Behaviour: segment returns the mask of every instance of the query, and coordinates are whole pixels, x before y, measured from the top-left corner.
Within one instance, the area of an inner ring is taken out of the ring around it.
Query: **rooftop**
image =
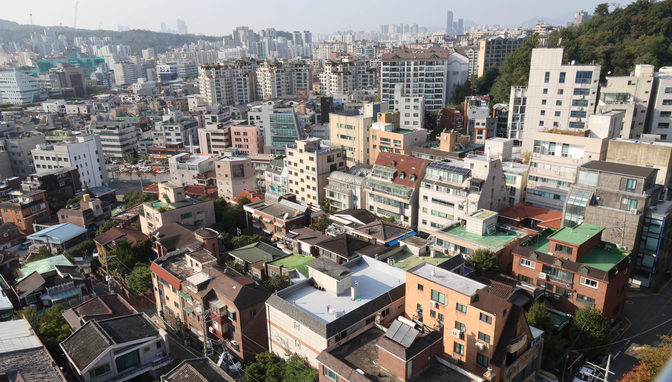
[[[87,229],[83,228],[71,223],[63,223],[50,227],[27,236],[28,239],[35,239],[39,240],[44,238],[51,242],[64,242],[76,236],[87,233]]]
[[[39,273],[43,273],[55,269],[55,266],[59,265],[66,266],[75,266],[63,255],[57,255],[48,258],[28,263],[23,266],[20,271],[24,276],[17,278],[17,281],[21,281],[23,279],[27,276],[36,271]]]
[[[600,161],[592,161],[582,166],[584,168],[597,170],[599,171],[638,177],[646,178],[652,173],[657,171],[657,169],[648,167],[638,166],[631,165],[622,163],[616,163]]]
[[[234,382],[234,379],[229,376],[223,369],[219,367],[211,360],[207,358],[199,358],[197,359],[190,359],[182,361],[179,365],[165,375],[161,377],[161,381],[170,382]]]
[[[555,229],[547,229],[532,237],[524,243],[521,245],[537,252],[548,253],[548,248],[549,244],[548,237],[558,231]]]
[[[260,241],[230,251],[229,254],[234,257],[238,258],[250,263],[255,263],[259,261],[263,261],[268,262],[278,258],[286,256],[286,253],[275,247]]]
[[[472,217],[478,218],[479,219],[483,219],[483,220],[496,214],[497,213],[489,210],[485,210],[481,209],[481,210],[475,212],[470,215]]]
[[[196,155],[188,153],[181,153],[176,155],[169,159],[176,159],[177,161],[181,163],[192,164],[196,164],[200,163],[209,159],[213,159],[213,156],[209,155]]]
[[[521,221],[529,218],[538,221],[536,225],[545,228],[551,228],[560,229],[561,227],[562,212],[558,211],[550,210],[544,208],[528,205],[524,203],[518,203],[499,212],[500,217],[502,217],[518,221]]]
[[[520,233],[513,231],[505,230],[497,227],[495,235],[479,235],[467,231],[466,227],[459,224],[457,224],[441,229],[437,234],[441,231],[441,235],[446,235],[481,247],[485,247],[493,250],[497,250],[503,247],[521,235]]]
[[[277,293],[279,297],[293,304],[324,323],[330,323],[359,308],[376,298],[405,283],[405,272],[396,268],[392,268],[383,263],[371,258],[361,257],[353,261],[343,264],[352,270],[352,283],[359,282],[358,295],[357,301],[351,301],[350,290],[337,296],[329,292],[316,289],[308,283],[297,284]],[[331,308],[332,313],[327,312],[328,307]]]
[[[624,250],[618,249],[616,245],[604,242],[600,242],[600,244],[587,254],[585,255],[579,260],[577,262],[583,265],[605,271],[609,271],[625,257],[629,253]]]
[[[387,381],[396,381],[401,382],[401,379],[393,373],[382,367],[375,361],[378,360],[378,342],[385,336],[385,332],[375,327],[374,327],[359,335],[352,340],[345,343],[328,353],[335,357],[353,370],[362,370],[367,378],[374,382]],[[343,373],[342,369],[337,371]],[[319,358],[329,358],[321,356]],[[347,374],[342,377],[346,378]],[[331,367],[331,363],[327,364]]]
[[[291,254],[291,255],[275,260],[269,263],[268,265],[281,266],[289,270],[296,269],[300,272],[307,277],[309,276],[308,271],[307,265],[311,263],[315,258],[311,256],[307,256],[296,254]]]
[[[393,256],[395,262],[394,265],[399,268],[405,271],[408,271],[415,268],[420,265],[426,263],[437,265],[441,264],[452,258],[452,256],[437,251],[434,258],[427,256],[417,256],[409,252],[403,251]]]
[[[402,134],[406,134],[418,131],[420,130],[416,130],[406,129],[401,128],[393,131],[395,133]]]
[[[0,323],[0,328],[2,331],[2,338],[0,338],[0,354],[39,347],[43,346],[42,344],[34,332],[31,326],[24,318],[20,320],[9,321]]]
[[[568,227],[564,227],[551,235],[547,238],[575,245],[581,245],[604,230],[606,228],[588,223],[583,223],[573,228]]]
[[[475,295],[477,291],[486,287],[486,285],[468,278],[432,265],[427,263],[425,263],[408,272],[423,278],[445,287],[466,296],[471,296]]]

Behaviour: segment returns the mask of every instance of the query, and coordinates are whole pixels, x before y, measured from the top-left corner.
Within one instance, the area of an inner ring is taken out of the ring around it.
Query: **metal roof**
[[[76,236],[87,232],[86,229],[70,223],[63,223],[37,232],[28,236],[27,239],[40,239],[48,236],[50,241],[60,243],[68,240]]]

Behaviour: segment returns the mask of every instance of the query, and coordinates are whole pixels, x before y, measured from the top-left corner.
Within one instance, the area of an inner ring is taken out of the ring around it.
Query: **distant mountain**
[[[539,20],[543,20],[545,24],[554,25],[565,25],[569,22],[574,22],[575,12],[569,12],[562,15],[555,17],[542,17],[536,16],[530,19],[521,22],[517,24],[508,25],[511,27],[517,27],[521,26],[526,28],[530,28],[535,26]]]

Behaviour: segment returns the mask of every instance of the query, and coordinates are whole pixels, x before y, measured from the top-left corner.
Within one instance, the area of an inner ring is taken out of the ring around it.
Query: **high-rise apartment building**
[[[465,82],[468,75],[468,58],[444,49],[404,49],[382,54],[381,81],[381,100],[386,101],[393,105],[396,84],[403,84],[403,94],[413,97],[422,96],[425,100],[425,108],[430,111],[439,110],[447,104],[452,96],[454,87]]]
[[[298,118],[298,114],[291,108],[287,109],[274,109],[272,113],[268,115],[269,128],[265,130],[264,135],[265,144],[264,151],[266,153],[284,155],[286,147],[290,144],[305,137],[304,129],[305,123]]]
[[[523,133],[522,152],[531,152],[535,144],[533,135],[538,131],[553,129],[582,131],[586,127],[587,117],[595,110],[601,69],[600,65],[576,65],[573,61],[567,64],[563,64],[564,48],[533,48],[527,91],[527,100],[525,120]]]
[[[105,168],[105,160],[101,140],[101,136],[91,134],[77,137],[73,142],[66,142],[48,145],[43,144],[38,146],[31,151],[37,174],[54,169],[68,167],[73,167],[77,168],[82,184],[86,183],[90,187],[97,187],[102,186],[108,182],[108,175]]]
[[[129,122],[105,121],[92,121],[90,127],[91,131],[95,134],[100,136],[101,143],[103,152],[106,158],[124,158],[138,149],[138,140],[134,125]]]
[[[453,28],[453,12],[451,11],[447,11],[447,15],[446,32],[446,36],[451,37],[455,36],[454,35]]]
[[[419,96],[412,97],[404,96],[402,90],[403,86],[400,84],[396,84],[395,89],[394,110],[399,112],[400,122],[400,127],[407,129],[415,129],[424,127],[425,115],[425,101],[424,97],[417,95]]]
[[[215,65],[204,65],[199,68],[199,87],[201,95],[209,105],[222,104],[220,105],[241,104],[249,103],[256,100],[255,72],[257,67],[256,63],[244,60],[240,60],[233,63],[226,63]]]
[[[270,64],[267,62],[256,70],[256,82],[257,96],[262,99],[275,98],[288,95],[296,95],[303,91],[306,94],[312,87],[312,76],[310,67],[302,63],[294,63],[287,61]]]
[[[330,122],[330,128],[329,133],[331,142],[342,146],[347,155],[347,163],[348,167],[357,167],[370,168],[369,155],[369,150],[370,130],[372,123],[372,117],[360,115],[358,111],[349,111],[351,112],[331,113],[329,118]]]
[[[530,37],[526,35],[512,37],[492,36],[480,41],[479,45],[478,64],[478,76],[480,77],[484,76],[493,65],[501,66],[507,56],[519,47],[523,45]]]
[[[413,147],[420,146],[426,142],[427,138],[427,130],[420,128],[407,128],[400,126],[400,112],[391,110],[378,114],[377,122],[372,124],[370,134],[370,148],[369,157],[372,164],[376,162],[379,153],[387,152],[405,155],[412,155],[412,151]]]
[[[0,152],[6,152],[7,156],[2,158],[8,160],[13,172],[13,176],[24,178],[31,174],[35,173],[35,168],[31,150],[37,146],[46,143],[46,139],[44,135],[40,133],[20,132],[5,132],[5,137],[0,142]],[[2,173],[3,177],[7,173],[6,168],[7,164],[3,163],[0,167],[3,169]]]
[[[649,129],[650,133],[660,135],[661,140],[666,141],[672,140],[672,136],[670,133],[670,126],[672,123],[672,67],[662,67],[655,75],[655,79],[656,85],[653,98],[654,106],[650,120],[651,120]]]
[[[325,60],[323,71],[319,76],[320,82],[320,94],[331,95],[335,93],[341,94],[374,86],[377,73],[377,69],[370,65],[369,61],[355,60],[347,58],[337,61]]]
[[[186,34],[188,33],[188,29],[186,24],[184,20],[178,19],[177,20],[177,33],[180,34]]]

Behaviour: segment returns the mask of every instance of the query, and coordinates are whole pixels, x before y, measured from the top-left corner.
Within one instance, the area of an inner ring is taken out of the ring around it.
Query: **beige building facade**
[[[329,117],[330,119],[330,143],[335,144],[342,145],[344,151],[347,151],[347,165],[352,168],[353,166],[367,168],[371,168],[370,157],[370,131],[372,124],[372,117],[367,117],[359,114],[351,115],[331,113]]]
[[[204,201],[187,197],[185,196],[184,187],[168,181],[164,181],[158,184],[158,188],[159,200],[145,203],[140,206],[140,215],[141,229],[144,234],[149,235],[154,231],[166,224],[178,222],[192,225],[203,228],[210,226],[215,223],[214,205],[212,200]]]
[[[215,167],[218,191],[219,197],[223,198],[229,201],[241,192],[247,190],[252,192],[256,191],[257,183],[256,174],[250,158],[235,155],[235,152],[228,151],[225,156],[216,161]]]
[[[337,171],[346,171],[346,153],[340,145],[324,146],[320,138],[308,138],[298,141],[293,145],[287,145],[287,161],[289,190],[291,194],[295,194],[297,202],[304,204],[322,205],[325,197],[325,188],[328,183],[328,178],[331,173]]]

